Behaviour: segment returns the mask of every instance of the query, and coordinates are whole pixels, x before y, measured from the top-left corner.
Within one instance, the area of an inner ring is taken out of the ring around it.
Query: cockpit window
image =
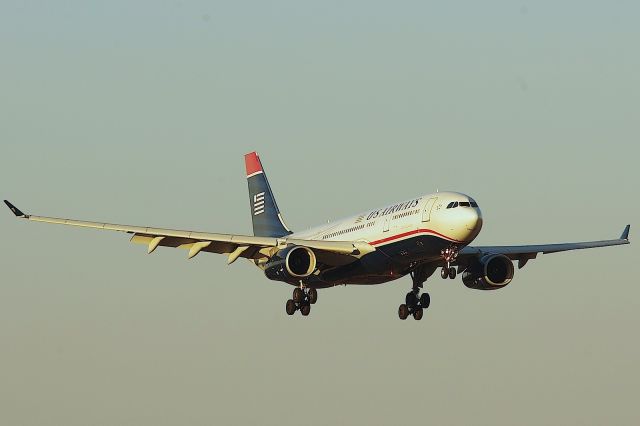
[[[448,204],[446,208],[449,209],[459,207],[469,207],[478,208],[478,204],[474,201],[464,201],[456,202],[458,201],[453,201]]]

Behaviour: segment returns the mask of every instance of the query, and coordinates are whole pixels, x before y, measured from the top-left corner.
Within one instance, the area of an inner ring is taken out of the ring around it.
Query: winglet
[[[20,217],[28,217],[24,213],[12,204],[7,200],[4,200],[4,202],[14,214],[15,216]]]
[[[629,241],[629,237],[630,225],[627,225],[624,230],[620,238],[620,239]]]

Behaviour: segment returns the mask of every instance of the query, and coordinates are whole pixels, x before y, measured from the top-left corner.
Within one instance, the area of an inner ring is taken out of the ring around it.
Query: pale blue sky
[[[363,2],[244,1],[228,2],[50,2],[4,1],[0,6],[0,160],[0,194],[30,213],[219,232],[251,232],[242,154],[258,149],[287,223],[295,230],[440,188],[468,193],[479,201],[486,222],[477,243],[540,243],[616,237],[629,222],[633,241],[640,214],[637,136],[640,132],[640,5],[636,2]],[[201,255],[188,262],[184,251],[162,249],[150,256],[123,235],[19,222],[6,210],[0,217],[0,342],[0,410],[4,422],[15,425],[332,424],[392,424],[414,422],[444,424],[636,424],[640,348],[636,339],[640,296],[633,268],[638,245],[540,257],[521,271],[504,291],[482,293],[436,277],[427,282],[433,305],[420,323],[398,321],[396,311],[411,283],[407,278],[382,286],[322,290],[309,318],[287,317],[283,308],[292,288],[270,281],[245,261],[227,268],[224,257]]]

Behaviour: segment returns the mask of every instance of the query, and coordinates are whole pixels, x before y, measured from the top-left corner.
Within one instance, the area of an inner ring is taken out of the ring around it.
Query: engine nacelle
[[[483,290],[494,290],[502,288],[510,283],[514,275],[514,266],[512,261],[505,255],[486,255],[481,258],[474,260],[464,272],[462,276],[462,280],[465,286],[469,288]]]
[[[289,281],[305,278],[311,275],[316,269],[316,257],[314,252],[309,248],[302,246],[292,246],[277,252],[267,263],[264,271],[266,276],[272,280]]]

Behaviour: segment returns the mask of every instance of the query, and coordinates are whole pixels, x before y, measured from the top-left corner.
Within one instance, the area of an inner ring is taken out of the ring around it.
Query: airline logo
[[[367,217],[367,221],[374,219],[378,217],[388,215],[400,211],[416,207],[419,203],[422,198],[418,198],[410,201],[395,205],[382,209],[371,212]]]
[[[264,213],[264,198],[265,192],[260,192],[262,193],[255,194],[253,197],[253,202],[254,216]]]

